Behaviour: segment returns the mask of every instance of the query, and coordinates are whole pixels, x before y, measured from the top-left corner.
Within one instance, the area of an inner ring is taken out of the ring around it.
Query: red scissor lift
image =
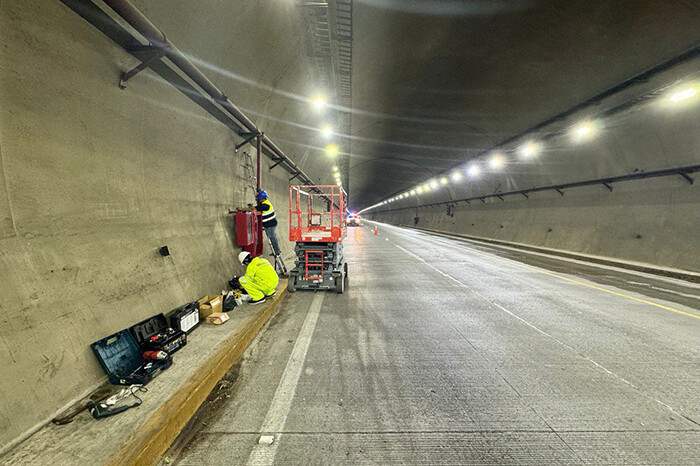
[[[345,212],[346,192],[336,185],[310,185],[302,186],[296,185],[290,187],[289,209],[290,213],[290,229],[289,240],[295,242],[295,267],[290,272],[288,290],[293,293],[298,289],[332,289],[342,294],[348,284],[348,268],[344,258],[342,242],[347,232]]]

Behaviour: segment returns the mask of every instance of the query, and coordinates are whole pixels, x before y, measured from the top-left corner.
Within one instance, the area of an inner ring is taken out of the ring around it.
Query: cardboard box
[[[214,313],[222,313],[222,308],[223,300],[221,295],[209,295],[204,297],[199,300],[200,306],[199,312],[200,314],[200,320],[204,320],[210,315]]]
[[[218,325],[222,324],[228,320],[229,320],[229,317],[227,313],[213,313],[206,317],[206,322],[212,324]]]

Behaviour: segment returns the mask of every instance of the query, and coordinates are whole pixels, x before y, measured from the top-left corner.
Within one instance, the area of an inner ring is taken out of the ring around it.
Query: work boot
[[[274,296],[275,296],[276,292],[277,291],[274,291],[270,294],[265,296],[265,298],[270,298]]]
[[[257,300],[250,300],[249,303],[252,304],[258,304],[262,303],[266,301],[265,297],[264,297]]]

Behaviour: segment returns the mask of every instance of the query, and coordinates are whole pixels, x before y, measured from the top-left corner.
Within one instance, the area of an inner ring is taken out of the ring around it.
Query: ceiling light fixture
[[[312,104],[316,109],[320,109],[324,107],[327,103],[326,97],[321,95],[314,97],[313,101],[312,99]]]
[[[670,100],[674,102],[678,102],[690,98],[697,96],[697,90],[692,87],[686,89],[676,92],[671,95]]]
[[[573,135],[575,140],[580,141],[584,139],[588,138],[594,135],[595,131],[595,124],[592,122],[585,122],[577,125],[573,128]]]
[[[334,156],[338,153],[338,149],[337,146],[331,145],[330,145],[326,147],[326,153],[330,156]]]
[[[501,153],[494,153],[491,157],[489,161],[489,166],[493,169],[501,168],[504,162],[504,159]]]
[[[479,165],[473,164],[469,167],[468,171],[469,175],[473,177],[479,176],[480,170],[478,166]]]
[[[520,148],[520,153],[525,157],[531,157],[535,155],[536,155],[539,150],[539,146],[534,143],[530,142],[525,144]]]

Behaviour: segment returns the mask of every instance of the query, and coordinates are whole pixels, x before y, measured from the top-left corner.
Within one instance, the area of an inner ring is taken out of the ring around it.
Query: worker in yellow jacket
[[[279,282],[279,278],[273,266],[265,259],[261,257],[257,257],[253,258],[250,253],[244,251],[239,254],[238,258],[242,265],[246,266],[246,272],[244,276],[238,279],[240,285],[251,297],[250,304],[258,304],[264,302],[266,298],[274,295],[277,286]]]

